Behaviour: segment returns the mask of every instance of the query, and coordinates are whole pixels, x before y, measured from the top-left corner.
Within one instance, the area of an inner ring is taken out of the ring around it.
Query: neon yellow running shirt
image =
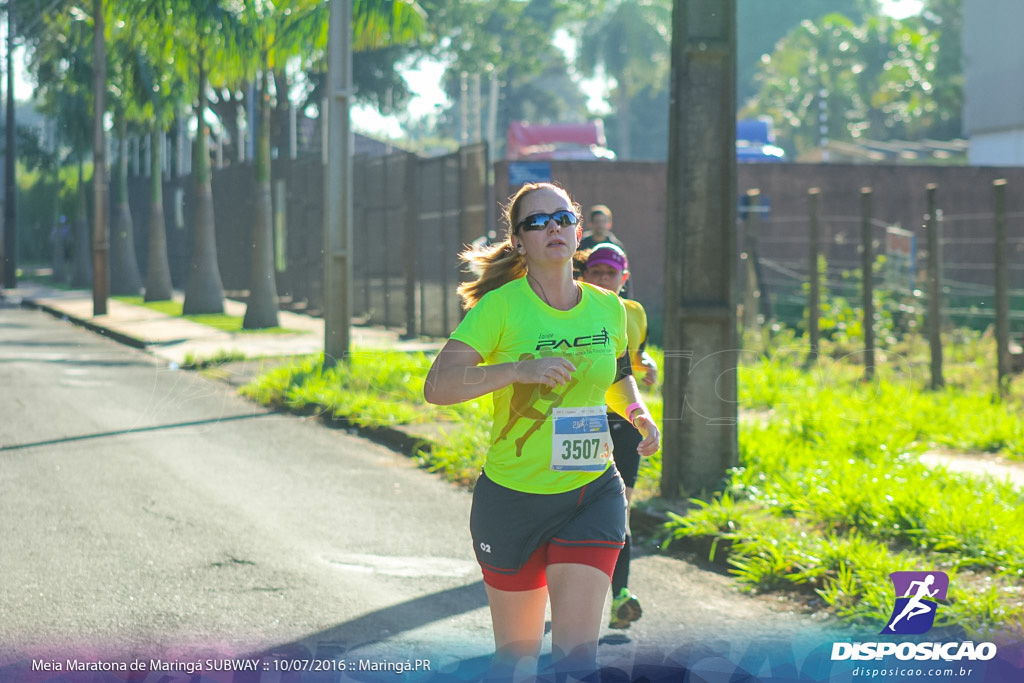
[[[647,333],[647,319],[645,310],[639,302],[629,299],[621,299],[626,311],[627,325],[628,348],[634,376],[641,376],[647,371],[642,362],[642,352],[646,349]]]
[[[488,477],[502,486],[529,493],[560,493],[578,488],[599,477],[602,471],[570,472],[552,470],[552,409],[559,408],[605,406],[605,392],[615,379],[617,358],[627,349],[625,308],[616,294],[581,282],[582,294],[580,303],[567,312],[550,307],[533,292],[525,278],[519,278],[487,294],[469,312],[450,337],[472,347],[482,356],[484,366],[544,357],[564,356],[577,368],[568,384],[554,389],[538,384],[513,384],[493,393],[493,426],[485,466]]]

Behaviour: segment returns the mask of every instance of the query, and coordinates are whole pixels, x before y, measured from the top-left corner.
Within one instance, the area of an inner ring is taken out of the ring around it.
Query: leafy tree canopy
[[[764,56],[756,80],[760,91],[741,112],[744,116],[767,115],[776,123],[782,145],[799,154],[819,145],[822,101],[828,138],[840,140],[875,139],[918,139],[948,128],[951,116],[947,102],[957,99],[947,93],[944,100],[937,95],[943,82],[938,70],[940,58],[939,33],[918,16],[901,21],[874,15],[859,24],[840,14],[831,14],[817,21],[805,21],[778,43],[773,54]]]

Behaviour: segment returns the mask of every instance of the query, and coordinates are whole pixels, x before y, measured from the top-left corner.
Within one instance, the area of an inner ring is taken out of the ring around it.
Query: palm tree
[[[172,283],[168,258],[163,200],[163,153],[167,129],[173,118],[173,113],[181,107],[184,85],[180,71],[166,66],[174,61],[173,49],[166,39],[162,37],[159,24],[153,22],[151,16],[141,12],[130,21],[133,28],[130,36],[125,36],[128,46],[121,55],[125,63],[122,68],[130,74],[132,101],[131,111],[133,120],[148,135],[150,155],[150,210],[148,220],[148,253],[145,286],[145,301],[171,300],[173,294]]]
[[[110,287],[111,294],[137,296],[142,288],[142,281],[137,262],[134,245],[134,226],[128,198],[127,163],[127,136],[128,116],[122,103],[114,103],[114,119],[117,147],[117,167],[114,189],[115,199],[112,203],[113,227],[111,234]]]
[[[617,118],[618,156],[623,160],[631,157],[630,132],[630,99],[646,88],[653,94],[667,86],[670,63],[670,40],[672,4],[670,0],[609,0],[605,8],[584,25],[576,64],[584,75],[593,76],[602,71],[616,81],[613,96]]]
[[[271,115],[270,80],[274,73],[282,71],[287,61],[304,53],[312,46],[314,55],[325,48],[327,39],[327,4],[321,0],[296,0],[286,5],[277,6],[263,0],[246,0],[240,18],[241,53],[255,56],[259,59],[242,62],[242,79],[258,82],[259,100],[256,159],[256,191],[250,295],[243,323],[245,329],[272,327],[278,326],[278,310],[274,263],[272,209],[270,179]],[[368,49],[413,39],[423,31],[422,14],[414,3],[389,0],[358,0],[353,4],[355,49]],[[278,100],[287,99],[287,93],[278,90]],[[287,82],[285,78],[278,78],[277,83]]]
[[[107,52],[110,64],[108,69],[118,153],[118,171],[115,178],[114,229],[112,237],[111,290],[113,294],[137,294],[142,286],[134,250],[134,227],[128,199],[127,164],[127,132],[129,125],[144,127],[148,130],[166,125],[165,117],[159,114],[161,100],[168,96],[160,91],[154,73],[161,69],[159,60],[155,60],[146,52],[155,48],[150,44],[156,42],[158,53],[167,51],[160,43],[152,39],[154,33],[145,16],[139,18],[124,13],[126,8],[109,3],[107,26],[113,26]],[[170,299],[171,295],[165,240],[161,225],[156,236],[158,244],[150,246],[150,257],[156,257],[156,263],[151,261],[148,269],[155,277],[153,292],[147,285],[146,300]],[[162,222],[162,201],[156,201]],[[153,216],[151,212],[150,233],[154,231]],[[158,185],[153,194],[161,193]]]
[[[134,10],[152,18],[162,27],[160,38],[176,47],[172,63],[191,65],[186,81],[195,84],[197,132],[194,147],[195,214],[191,270],[185,294],[184,313],[223,312],[223,289],[217,264],[208,137],[206,122],[207,100],[212,80],[221,92],[258,79],[260,84],[260,126],[256,169],[257,187],[253,277],[245,327],[264,327],[277,325],[277,299],[273,265],[272,219],[270,197],[269,102],[268,79],[276,68],[283,68],[289,58],[304,52],[322,56],[326,45],[328,0],[297,0],[276,5],[265,0],[244,0],[235,3],[224,0],[133,0]],[[406,39],[422,28],[422,13],[412,0],[354,0],[356,46],[379,45],[390,39]]]
[[[824,136],[832,140],[880,139],[917,137],[941,116],[935,105],[933,82],[935,34],[925,31],[917,18],[901,21],[873,16],[858,26],[845,16],[832,13],[814,22],[804,21],[777,44],[775,51],[764,60],[756,76],[761,91],[743,110],[743,115],[767,115],[777,123],[781,140],[800,154],[817,148],[822,140],[821,125],[825,126]]]
[[[127,0],[123,4],[125,11],[149,22],[156,27],[153,39],[162,41],[170,52],[166,61],[180,69],[178,74],[195,104],[195,117],[198,122],[194,144],[192,174],[195,186],[193,232],[190,269],[186,286],[183,313],[223,313],[223,287],[217,260],[216,238],[206,117],[211,74],[218,80],[234,80],[234,75],[221,70],[237,62],[233,50],[238,49],[236,14],[225,0]]]

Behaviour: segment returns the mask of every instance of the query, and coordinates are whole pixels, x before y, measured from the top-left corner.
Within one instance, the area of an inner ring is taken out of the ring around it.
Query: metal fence
[[[942,313],[945,324],[984,329],[995,322],[995,215],[992,211],[966,214],[938,211],[942,281]],[[756,219],[758,270],[761,292],[760,311],[765,317],[790,325],[799,325],[806,317],[809,275],[809,218],[801,215],[776,215]],[[928,252],[923,226],[906,229],[883,217],[871,217],[872,252],[883,261],[872,277],[878,293],[899,298],[922,311],[927,303]],[[861,289],[861,216],[821,214],[821,253],[826,265],[823,284],[829,301],[841,297],[857,307]],[[1008,231],[1007,247],[1011,329],[1017,334],[1024,333],[1024,212],[1008,212],[1006,216]],[[741,249],[744,230],[740,227]]]
[[[353,161],[354,315],[363,322],[397,328],[410,335],[446,336],[458,323],[463,313],[455,290],[462,276],[457,256],[463,247],[488,232],[491,222],[487,208],[489,192],[486,144],[468,146],[445,156],[425,158],[399,150],[380,156],[357,156]],[[293,159],[277,159],[271,167],[278,291],[285,304],[317,315],[323,304],[323,165],[318,156],[308,155]],[[213,171],[213,190],[219,267],[226,291],[245,297],[250,277],[253,212],[254,169],[251,163],[239,163]],[[173,286],[184,289],[188,276],[191,245],[194,188],[190,177],[182,176],[165,181],[164,202]],[[147,179],[132,178],[130,198],[134,218],[136,256],[144,273],[148,254],[147,219],[150,203]]]

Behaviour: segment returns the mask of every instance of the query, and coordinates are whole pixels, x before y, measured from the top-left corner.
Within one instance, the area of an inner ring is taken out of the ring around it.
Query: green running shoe
[[[638,598],[630,592],[628,588],[622,588],[618,595],[613,597],[611,609],[611,619],[609,624],[609,628],[616,629],[628,629],[633,621],[638,620],[642,615],[642,610]]]

